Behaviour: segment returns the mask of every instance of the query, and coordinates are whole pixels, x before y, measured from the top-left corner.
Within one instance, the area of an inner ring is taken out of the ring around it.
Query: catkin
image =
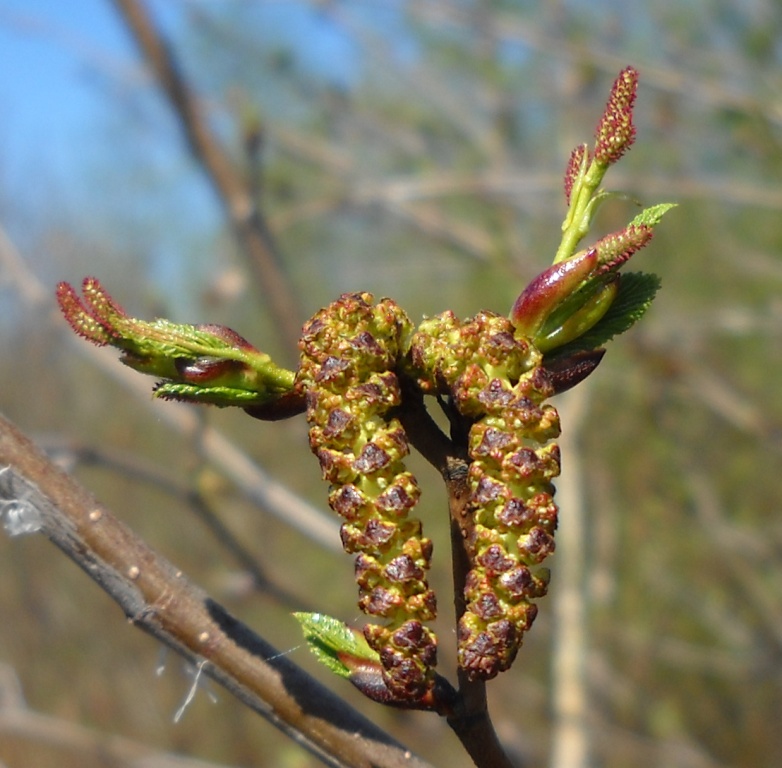
[[[458,625],[458,662],[471,678],[488,679],[509,668],[538,610],[532,600],[547,593],[548,570],[536,567],[555,549],[553,536],[557,523],[557,508],[553,500],[554,489],[551,480],[560,473],[559,447],[551,441],[559,435],[559,420],[555,408],[543,402],[554,393],[547,375],[541,366],[541,354],[529,341],[515,338],[510,320],[485,311],[462,323],[449,311],[423,322],[410,342],[409,369],[424,392],[450,396],[459,413],[473,420],[468,439],[470,463],[468,476],[470,495],[466,513],[472,517],[468,545],[472,567],[467,576],[464,594],[467,607]]]
[[[436,616],[436,599],[425,578],[431,562],[432,542],[423,536],[421,521],[409,515],[421,495],[416,479],[403,465],[410,448],[402,424],[388,413],[401,403],[400,385],[395,370],[404,342],[413,332],[408,316],[392,301],[386,298],[375,304],[371,293],[346,294],[316,314],[304,327],[300,343],[301,357],[297,383],[306,393],[310,445],[319,460],[324,478],[330,483],[329,504],[343,519],[341,537],[345,551],[355,554],[355,570],[361,611],[385,621],[364,627],[365,639],[379,653],[386,685],[395,701],[412,701],[421,698],[433,685],[437,638],[424,624]]]

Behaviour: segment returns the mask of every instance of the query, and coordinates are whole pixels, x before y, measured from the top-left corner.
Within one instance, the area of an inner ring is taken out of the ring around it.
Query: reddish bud
[[[581,351],[544,361],[543,366],[548,374],[556,394],[560,394],[578,384],[586,378],[597,368],[605,353],[605,349]]]
[[[516,300],[510,314],[510,318],[518,335],[533,338],[551,313],[559,304],[575,291],[578,286],[589,276],[598,264],[597,251],[590,249],[549,267],[532,280]]]
[[[117,336],[116,323],[126,318],[124,311],[105,290],[97,279],[88,276],[83,282],[83,298],[79,296],[75,289],[68,282],[62,282],[57,285],[56,296],[61,312],[71,327],[77,334],[98,345],[107,345]]]
[[[653,235],[653,227],[647,224],[631,224],[625,229],[608,235],[597,242],[595,246],[600,264],[595,274],[599,274],[617,269],[628,260],[636,252],[646,245],[651,239]]]
[[[564,191],[567,204],[569,205],[571,200],[571,194],[575,183],[579,176],[583,172],[588,156],[588,151],[586,145],[582,144],[573,149],[570,156],[566,170],[564,180]]]
[[[617,295],[619,287],[619,274],[611,274],[605,278],[599,278],[567,299],[552,313],[539,331],[535,339],[537,347],[545,353],[577,339],[597,324],[608,311]]]
[[[300,392],[294,389],[280,396],[278,399],[268,403],[259,404],[244,408],[245,412],[254,418],[267,421],[277,421],[282,420],[296,416],[306,411],[306,400],[304,395]]]
[[[258,351],[254,345],[249,342],[237,332],[227,326],[216,324],[198,324],[194,327],[200,331],[210,334],[226,342],[228,345],[237,349],[242,349],[254,351]]]
[[[434,711],[441,715],[448,716],[453,715],[453,708],[458,697],[457,693],[451,684],[440,675],[435,675],[432,683],[420,697],[415,699],[397,697],[388,687],[384,677],[382,665],[378,662],[360,658],[341,652],[338,656],[339,660],[350,672],[348,679],[363,694],[373,701],[398,708]]]

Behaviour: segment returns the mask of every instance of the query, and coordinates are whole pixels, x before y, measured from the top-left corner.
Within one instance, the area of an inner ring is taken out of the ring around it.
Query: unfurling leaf
[[[320,662],[337,675],[349,679],[353,673],[354,664],[349,665],[352,658],[356,663],[367,662],[379,665],[379,655],[368,644],[361,632],[352,630],[342,621],[320,613],[297,612],[292,614],[300,624],[306,641],[310,649]]]
[[[653,227],[657,225],[665,214],[670,210],[677,207],[677,203],[661,203],[644,209],[631,221],[629,226],[639,226],[644,225]]]
[[[158,319],[150,322],[131,317],[117,304],[97,279],[89,277],[83,281],[81,297],[69,283],[60,283],[57,288],[57,297],[62,313],[75,332],[98,345],[110,345],[122,350],[121,362],[136,370],[162,379],[155,390],[155,395],[163,399],[212,404],[220,406],[267,406],[272,413],[274,404],[283,398],[290,399],[294,384],[295,373],[279,367],[270,358],[233,330],[224,326],[212,324],[189,325]],[[286,414],[291,412],[291,403],[287,402]],[[303,411],[303,400],[298,410]]]
[[[617,296],[602,319],[583,335],[555,350],[556,357],[568,355],[578,351],[598,349],[613,338],[623,333],[633,326],[648,309],[660,286],[660,279],[656,274],[638,273],[621,273]]]

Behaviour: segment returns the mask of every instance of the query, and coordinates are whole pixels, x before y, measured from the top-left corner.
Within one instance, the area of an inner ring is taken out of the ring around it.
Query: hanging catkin
[[[472,678],[489,679],[510,666],[538,610],[532,600],[547,593],[548,569],[535,568],[553,551],[557,512],[551,480],[560,473],[559,447],[550,441],[559,435],[558,412],[543,401],[554,393],[536,347],[524,339],[514,337],[514,325],[506,318],[485,311],[461,323],[451,311],[423,322],[413,337],[409,357],[411,372],[424,392],[449,395],[460,414],[474,420],[468,436],[470,501],[466,510],[471,519],[468,547],[472,566],[465,583],[466,610],[458,625],[458,661]]]
[[[424,624],[436,616],[436,599],[425,578],[433,554],[431,541],[422,535],[421,521],[408,515],[419,499],[420,491],[415,477],[405,468],[404,459],[410,448],[402,425],[387,413],[402,402],[399,381],[394,371],[404,341],[413,331],[407,315],[392,301],[386,298],[375,304],[370,293],[346,294],[319,312],[305,325],[300,343],[301,359],[298,380],[307,393],[307,414],[311,449],[318,456],[324,479],[330,482],[329,505],[344,519],[340,533],[345,551],[356,554],[355,567],[362,612],[386,620],[383,625],[369,624],[363,630],[368,643],[379,653],[387,686],[394,699],[412,701],[420,698],[431,687],[436,659],[436,637]]]

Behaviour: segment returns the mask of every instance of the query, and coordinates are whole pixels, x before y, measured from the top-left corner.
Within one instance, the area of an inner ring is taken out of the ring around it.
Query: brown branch
[[[423,768],[427,766],[285,657],[184,578],[182,573],[152,550],[72,478],[54,465],[8,421],[0,417],[0,509],[4,509],[6,524],[10,518],[8,503],[14,503],[34,526],[72,559],[120,605],[130,620],[193,663],[296,742],[330,766]]]
[[[289,355],[296,350],[302,318],[294,292],[284,271],[277,246],[247,182],[237,170],[209,126],[190,87],[184,77],[171,50],[139,0],[113,0],[176,115],[193,156],[200,163],[217,192],[233,226],[237,239],[247,258]]]

